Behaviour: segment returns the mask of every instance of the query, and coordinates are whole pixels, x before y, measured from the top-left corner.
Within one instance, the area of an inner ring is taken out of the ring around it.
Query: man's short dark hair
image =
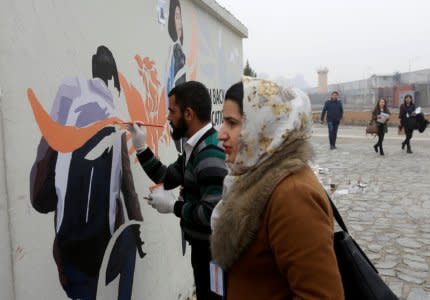
[[[339,93],[338,91],[333,91],[331,94],[331,95],[336,94],[338,97]]]
[[[191,108],[196,114],[198,119],[202,122],[209,122],[211,119],[211,111],[212,107],[211,98],[208,89],[202,83],[195,81],[189,81],[176,86],[169,93],[169,97],[173,95],[175,96],[175,101],[181,110],[182,114],[187,108]]]
[[[174,95],[176,95],[176,93],[177,87],[173,87],[168,94],[168,97],[170,97]]]

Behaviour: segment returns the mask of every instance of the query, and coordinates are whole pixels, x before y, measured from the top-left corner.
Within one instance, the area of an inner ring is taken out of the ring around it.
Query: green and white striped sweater
[[[183,191],[181,191],[184,201],[176,201],[174,209],[175,215],[181,218],[181,226],[184,231],[187,240],[208,240],[211,232],[210,225],[210,219],[213,209],[221,198],[222,194],[223,180],[227,173],[227,169],[225,163],[225,154],[218,141],[218,133],[214,128],[210,128],[196,144],[190,157],[185,166],[185,153],[179,156],[177,161],[167,167],[160,162],[149,148],[138,154],[139,161],[147,175],[156,183],[163,183],[166,190],[172,189],[181,186]]]

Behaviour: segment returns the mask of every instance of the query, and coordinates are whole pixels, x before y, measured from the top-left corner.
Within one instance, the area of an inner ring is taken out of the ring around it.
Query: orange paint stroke
[[[143,120],[141,121],[146,122],[148,118],[147,117],[145,108],[142,97],[137,89],[131,84],[129,84],[122,73],[119,73],[119,79],[122,90],[123,89],[127,106],[128,111],[132,121]]]
[[[137,63],[139,68],[142,69],[144,64],[144,63],[141,57],[139,56],[141,55],[135,55],[135,57],[134,57]]]
[[[194,12],[193,11],[192,18],[192,31],[191,46],[190,51],[188,55],[188,66],[191,67],[196,64],[198,43],[198,35],[197,30],[196,17]]]
[[[144,91],[143,95],[128,81],[123,74],[119,73],[119,80],[124,93],[128,111],[132,121],[141,121],[147,124],[158,124],[164,127],[146,127],[147,134],[146,143],[154,152],[158,157],[159,142],[169,140],[169,135],[167,117],[167,110],[165,98],[166,94],[165,88],[162,88],[158,79],[158,73],[154,61],[147,57],[142,59],[140,55],[135,55],[134,59],[137,63],[138,69],[138,73],[142,80]],[[129,152],[130,156],[134,152],[134,148],[130,148]]]
[[[146,56],[143,60],[145,68],[145,69],[150,70],[151,80],[155,85],[159,86],[160,84],[159,80],[158,79],[158,73],[156,69],[155,68],[155,62],[149,58],[147,57]]]
[[[78,128],[78,127],[63,125],[53,120],[49,114],[44,109],[31,88],[27,89],[27,95],[33,111],[35,118],[43,137],[45,138],[50,147],[59,152],[65,153],[74,151],[82,146],[98,132],[104,127],[122,122],[120,119],[115,117],[98,121],[87,127]],[[125,126],[118,125],[120,126],[125,128]]]
[[[197,76],[197,65],[192,72],[190,76],[190,80],[196,80]]]
[[[131,156],[135,151],[135,149],[133,145],[131,145],[128,151],[128,155]]]

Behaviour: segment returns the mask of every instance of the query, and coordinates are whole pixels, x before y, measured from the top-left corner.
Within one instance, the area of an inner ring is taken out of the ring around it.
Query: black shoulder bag
[[[334,247],[341,276],[346,300],[398,300],[398,298],[384,282],[378,274],[377,270],[363,251],[356,242],[349,234],[346,226],[340,214],[328,194],[327,195],[333,211],[334,217],[342,230],[334,234]]]

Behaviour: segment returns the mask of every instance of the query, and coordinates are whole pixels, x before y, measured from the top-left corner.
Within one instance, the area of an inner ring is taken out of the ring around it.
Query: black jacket
[[[407,106],[403,103],[400,107],[399,115],[401,126],[402,126],[407,130],[414,130],[416,126],[416,118],[412,114],[415,110],[416,109],[415,104],[412,103],[411,105]]]
[[[343,106],[340,100],[332,100],[330,99],[325,102],[324,107],[321,113],[321,120],[323,121],[325,117],[326,112],[327,114],[327,122],[338,122],[342,119],[343,115]]]

